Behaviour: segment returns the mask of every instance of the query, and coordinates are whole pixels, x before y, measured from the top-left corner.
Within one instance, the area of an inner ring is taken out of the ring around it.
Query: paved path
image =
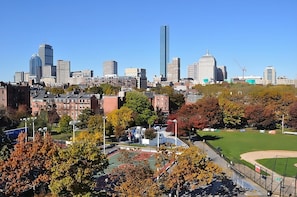
[[[215,163],[219,165],[229,178],[232,178],[235,183],[249,190],[246,194],[248,196],[267,196],[267,191],[249,179],[247,178],[243,178],[239,176],[230,168],[230,164],[220,155],[219,155],[205,143],[202,141],[196,141],[193,143],[209,156]]]

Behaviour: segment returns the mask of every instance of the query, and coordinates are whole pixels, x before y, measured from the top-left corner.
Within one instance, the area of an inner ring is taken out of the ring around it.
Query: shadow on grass
[[[198,141],[209,140],[207,141],[212,140],[218,140],[222,138],[222,137],[211,135],[206,135],[202,136],[198,135],[194,137],[192,137],[193,142],[194,141]]]

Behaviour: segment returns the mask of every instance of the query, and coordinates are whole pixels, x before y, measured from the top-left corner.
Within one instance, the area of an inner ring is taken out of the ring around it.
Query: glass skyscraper
[[[41,59],[37,54],[33,54],[31,58],[30,59],[29,68],[30,66],[29,70],[30,68],[29,75],[32,76],[36,76],[36,78],[38,81],[41,77],[41,69],[42,63]]]
[[[39,46],[39,50],[38,52],[40,59],[41,57],[42,62],[42,66],[49,65],[53,66],[53,50],[52,46],[46,44],[42,44]]]
[[[169,27],[167,26],[161,26],[160,33],[160,76],[161,74],[162,78],[166,78],[167,72],[167,64],[169,61]]]

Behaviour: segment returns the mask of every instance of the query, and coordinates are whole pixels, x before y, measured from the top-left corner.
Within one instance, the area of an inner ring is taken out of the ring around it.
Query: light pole
[[[44,128],[40,128],[37,130],[41,133],[43,133],[43,137],[45,138],[45,135],[47,131],[47,127],[42,127]]]
[[[27,140],[28,133],[27,129],[28,131],[27,122],[29,119],[30,118],[23,118],[19,120],[26,122],[25,123],[25,134],[26,134],[25,138],[25,142],[27,142],[28,138]]]
[[[72,141],[74,144],[75,138],[75,133],[76,129],[75,125],[81,121],[77,121],[73,120],[75,121],[71,121],[70,120],[69,125],[72,125],[73,131],[73,136]]]
[[[33,132],[32,130],[33,134],[33,142],[35,139],[35,125],[34,121],[38,118],[36,117],[31,117],[33,124]]]
[[[177,120],[175,119],[173,120],[169,120],[169,121],[174,123],[175,139],[175,146],[177,146]]]
[[[159,138],[159,130],[161,129],[157,128],[157,150],[159,150],[159,145],[160,147],[159,143],[160,145]]]
[[[106,130],[105,132],[106,128],[106,126],[105,125],[107,117],[105,116],[101,117],[103,118],[103,152],[105,155],[106,151],[106,147],[105,134]]]

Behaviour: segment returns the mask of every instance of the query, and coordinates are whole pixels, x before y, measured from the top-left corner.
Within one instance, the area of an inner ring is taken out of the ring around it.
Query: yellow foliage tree
[[[200,149],[195,146],[191,146],[188,148],[177,152],[175,156],[176,158],[176,162],[164,179],[164,184],[167,189],[176,189],[176,196],[180,196],[179,195],[180,190],[184,187],[185,183],[190,183],[189,187],[193,190],[199,186],[209,184],[213,179],[214,175],[219,175],[222,171],[220,167],[211,161],[209,161],[204,153]]]

